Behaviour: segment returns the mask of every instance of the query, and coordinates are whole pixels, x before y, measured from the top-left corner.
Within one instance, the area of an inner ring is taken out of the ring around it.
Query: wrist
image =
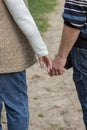
[[[59,57],[65,59],[67,58],[67,55],[66,55],[59,53],[58,52],[57,57]]]
[[[48,53],[50,52],[46,51],[45,52],[38,54],[37,53],[38,58],[44,57],[50,54]]]

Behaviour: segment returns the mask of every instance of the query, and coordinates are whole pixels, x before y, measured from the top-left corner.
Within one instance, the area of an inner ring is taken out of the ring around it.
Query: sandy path
[[[72,70],[66,71],[66,72],[64,76],[50,78],[47,74],[46,69],[41,70],[39,65],[38,63],[35,65],[27,70],[27,77],[28,89],[30,114],[30,130],[85,130],[84,127],[82,120],[82,116],[80,104],[79,104],[75,89],[72,79]],[[54,57],[57,52],[58,44],[60,43],[61,33],[63,23],[61,15],[61,13],[63,10],[63,4],[65,0],[59,0],[59,4],[55,9],[55,10],[49,17],[50,27],[48,31],[44,34],[44,38],[47,44],[47,46],[50,52],[52,57]],[[3,120],[4,124],[3,126],[3,130],[6,130],[4,119]]]

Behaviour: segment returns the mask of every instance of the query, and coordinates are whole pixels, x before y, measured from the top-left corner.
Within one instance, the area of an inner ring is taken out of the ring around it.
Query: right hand
[[[66,63],[67,58],[66,57],[62,57],[58,55],[57,55],[55,59],[53,60],[52,65],[52,77],[54,75],[58,76],[56,75],[63,75],[65,70],[64,67]]]

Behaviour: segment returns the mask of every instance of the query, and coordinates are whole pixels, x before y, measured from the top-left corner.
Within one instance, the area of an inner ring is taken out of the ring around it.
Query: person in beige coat
[[[7,116],[7,120],[8,130],[28,130],[29,121],[29,117],[28,98],[27,93],[26,74],[26,69],[28,68],[36,62],[36,59],[35,54],[36,54],[39,60],[40,64],[43,69],[44,65],[44,63],[47,67],[48,74],[52,68],[51,57],[50,59],[49,53],[43,40],[33,19],[29,10],[26,5],[27,2],[24,0],[0,0],[0,118],[1,116],[2,106],[2,102],[4,102],[6,110]],[[1,121],[0,122],[0,130],[2,130]]]

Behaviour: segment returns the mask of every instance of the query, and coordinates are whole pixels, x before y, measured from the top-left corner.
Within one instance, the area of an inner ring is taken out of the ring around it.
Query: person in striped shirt
[[[60,75],[64,74],[65,69],[64,69],[67,59],[69,53],[70,55],[70,56],[73,68],[73,79],[75,83],[76,89],[78,94],[79,100],[81,104],[83,112],[83,117],[86,128],[86,130],[87,130],[87,0],[66,0],[64,8],[63,16],[64,22],[63,32],[62,34],[61,43],[59,48],[58,53],[56,57],[53,61],[53,66],[52,75]]]

